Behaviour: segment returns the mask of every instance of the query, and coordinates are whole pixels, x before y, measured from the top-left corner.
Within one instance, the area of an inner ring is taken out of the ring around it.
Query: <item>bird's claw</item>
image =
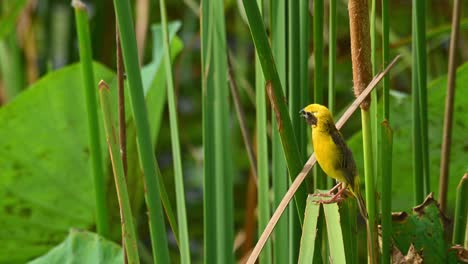
[[[317,204],[326,204],[337,203],[343,201],[345,198],[340,195],[336,196],[335,196],[327,200],[323,200],[313,201]]]
[[[333,195],[333,194],[328,192],[326,193],[316,193],[312,194],[312,196],[317,197],[329,197]]]

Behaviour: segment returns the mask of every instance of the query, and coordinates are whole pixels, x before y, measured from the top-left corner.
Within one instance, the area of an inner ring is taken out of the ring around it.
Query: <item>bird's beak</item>
[[[306,113],[304,109],[303,109],[302,110],[301,109],[299,113],[302,117],[306,117]]]

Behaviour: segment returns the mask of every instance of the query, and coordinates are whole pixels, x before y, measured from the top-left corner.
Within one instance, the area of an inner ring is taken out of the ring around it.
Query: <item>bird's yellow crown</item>
[[[310,104],[300,111],[300,113],[306,120],[309,125],[315,128],[316,127],[322,127],[331,121],[333,125],[334,124],[332,115],[328,109],[328,108],[322,105],[318,104]]]

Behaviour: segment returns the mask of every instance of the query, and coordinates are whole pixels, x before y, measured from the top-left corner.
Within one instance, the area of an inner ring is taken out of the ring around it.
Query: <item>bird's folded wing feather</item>
[[[335,144],[339,147],[340,151],[340,164],[336,164],[343,172],[345,178],[347,182],[352,186],[354,186],[354,179],[357,173],[355,163],[351,151],[346,144],[340,133],[337,129],[333,129],[335,130],[329,132]]]

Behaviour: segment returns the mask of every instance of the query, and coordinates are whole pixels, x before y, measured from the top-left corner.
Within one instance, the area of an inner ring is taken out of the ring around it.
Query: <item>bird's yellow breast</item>
[[[342,155],[341,151],[338,147],[334,142],[330,134],[313,128],[312,136],[312,140],[316,157],[319,164],[323,171],[329,176],[341,182],[345,182],[345,179],[343,173],[337,165],[341,164],[341,160]]]

